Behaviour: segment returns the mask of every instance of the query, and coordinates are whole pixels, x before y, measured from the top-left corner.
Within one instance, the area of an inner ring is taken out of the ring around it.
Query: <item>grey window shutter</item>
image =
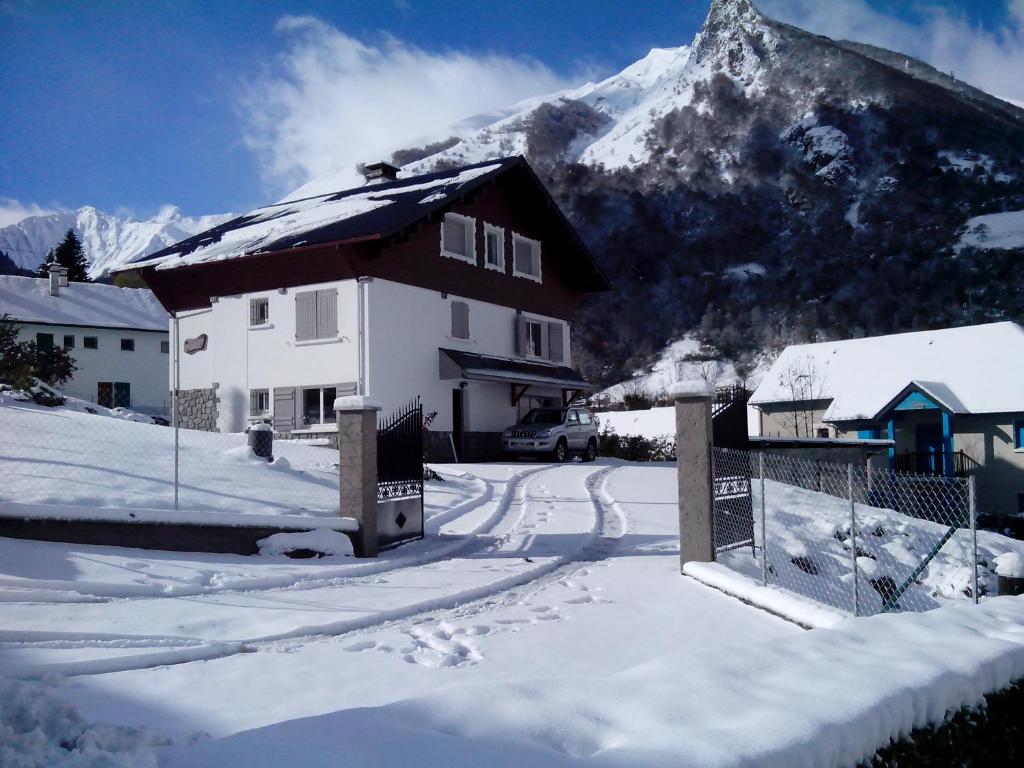
[[[296,294],[296,339],[300,341],[315,339],[317,328],[317,297],[316,292],[301,292]]]
[[[274,388],[273,428],[277,431],[292,431],[296,425],[296,393],[293,387],[285,388]]]
[[[463,339],[467,339],[470,337],[469,316],[469,303],[453,301],[451,304],[452,322],[452,327],[451,334],[454,338]]]
[[[528,335],[528,327],[526,319],[518,315],[515,320],[515,331],[516,351],[519,356],[527,356],[529,342]]]
[[[337,301],[338,293],[336,289],[324,289],[316,292],[316,338],[332,338],[338,336],[337,309]]]
[[[258,392],[255,390],[250,390],[250,416],[254,416],[259,413],[258,406]]]
[[[549,360],[560,363],[565,361],[563,345],[563,328],[561,323],[551,322],[548,325],[548,342]]]

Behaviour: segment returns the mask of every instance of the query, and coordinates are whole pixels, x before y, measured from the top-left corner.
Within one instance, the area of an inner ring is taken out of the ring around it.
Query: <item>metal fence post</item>
[[[174,509],[179,510],[179,435],[180,427],[179,408],[180,372],[180,341],[179,320],[176,312],[173,317],[173,337],[174,349],[173,366],[172,419],[174,434]]]
[[[968,478],[969,508],[970,522],[972,538],[972,591],[974,604],[978,604],[979,600],[978,571],[977,534],[976,514],[977,506],[975,477],[971,474]]]
[[[768,555],[766,535],[766,508],[765,485],[764,460],[764,452],[758,454],[759,477],[760,483],[760,496],[761,512],[760,527],[762,551],[762,581],[764,586],[767,586],[768,581]]]
[[[855,505],[853,489],[853,465],[848,463],[848,496],[850,504],[851,548],[853,583],[853,612],[855,617],[859,615],[858,573],[857,556],[856,527],[856,520]]]

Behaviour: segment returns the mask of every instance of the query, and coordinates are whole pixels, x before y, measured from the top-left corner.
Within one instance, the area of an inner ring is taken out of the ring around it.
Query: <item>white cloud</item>
[[[44,208],[34,203],[24,204],[12,198],[4,197],[0,197],[0,227],[5,227],[17,223],[26,218],[31,216],[52,214],[57,212],[56,210]]]
[[[540,62],[526,58],[458,51],[427,51],[387,35],[376,44],[365,43],[316,18],[287,16],[276,27],[286,40],[286,51],[260,75],[245,84],[240,102],[245,142],[257,155],[267,182],[278,192],[323,174],[352,168],[352,182],[357,182],[355,163],[386,159],[392,151],[445,137],[449,127],[465,117],[510,105],[523,98],[568,87],[569,83]]]
[[[867,43],[908,54],[1001,98],[1024,103],[1024,0],[1003,0],[1006,7],[1006,21],[996,29],[987,29],[973,24],[964,16],[951,14],[942,8],[914,5],[919,21],[911,23],[880,13],[863,0],[755,0],[755,4],[768,16],[829,37]]]

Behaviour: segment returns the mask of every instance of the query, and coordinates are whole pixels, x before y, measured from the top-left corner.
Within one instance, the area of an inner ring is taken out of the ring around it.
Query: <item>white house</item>
[[[764,377],[749,402],[760,410],[762,436],[891,439],[887,465],[894,470],[952,476],[972,473],[977,480],[980,511],[996,515],[1024,514],[1024,359],[1024,328],[1010,321],[987,324],[787,347]]]
[[[335,396],[356,393],[371,396],[390,410],[420,396],[426,412],[437,411],[430,435],[436,456],[479,459],[497,452],[499,432],[531,407],[565,402],[589,385],[570,367],[571,316],[587,293],[605,290],[608,285],[588,253],[522,157],[399,180],[384,163],[369,167],[372,182],[360,188],[262,208],[134,263],[166,308],[177,317],[180,337],[180,378],[186,427],[240,431],[253,421],[270,420],[281,435],[333,431]]]
[[[17,326],[20,340],[34,340],[41,349],[63,347],[69,351],[78,368],[72,379],[60,388],[68,395],[109,407],[121,406],[152,415],[168,415],[170,399],[166,376],[169,369],[169,317],[151,291],[96,283],[68,282],[54,274],[50,279],[2,275],[0,279],[0,317],[5,315]]]

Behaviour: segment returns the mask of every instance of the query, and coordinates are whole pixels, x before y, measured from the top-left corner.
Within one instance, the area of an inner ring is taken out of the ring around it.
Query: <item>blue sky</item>
[[[427,2],[423,0],[360,2],[101,2],[0,0],[0,209],[0,225],[22,210],[69,208],[90,204],[109,212],[150,216],[163,204],[174,203],[190,214],[241,211],[279,196],[336,160],[335,147],[406,138],[411,124],[434,136],[435,126],[533,94],[611,74],[655,48],[689,43],[704,17],[708,0],[637,2],[562,0],[503,2]],[[922,3],[881,0],[764,0],[758,4],[765,12],[820,32],[898,47],[1002,95],[1024,100],[1011,78],[1024,45],[1024,0],[950,0]],[[411,91],[420,72],[451,84],[432,96]],[[415,106],[393,120],[380,104],[389,95]],[[298,126],[281,141],[280,125]]]

